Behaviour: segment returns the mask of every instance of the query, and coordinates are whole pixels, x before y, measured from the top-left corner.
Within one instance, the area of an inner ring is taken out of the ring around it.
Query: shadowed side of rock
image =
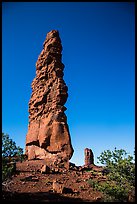
[[[43,45],[43,49],[36,63],[36,76],[32,82],[31,86],[32,88],[32,92],[31,97],[29,103],[29,121],[28,132],[26,136],[26,152],[29,160],[34,159],[45,159],[45,161],[54,164],[55,161],[59,163],[62,161],[67,161],[71,158],[73,154],[73,150],[68,126],[67,122],[67,118],[64,112],[67,109],[64,105],[67,99],[68,95],[68,89],[63,78],[63,73],[64,65],[62,62],[62,49],[61,40],[59,36],[59,31],[53,30],[47,34],[46,39]]]

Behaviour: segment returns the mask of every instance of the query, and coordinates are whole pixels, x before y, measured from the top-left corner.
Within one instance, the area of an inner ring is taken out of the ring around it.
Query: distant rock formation
[[[28,156],[28,160],[35,159],[45,159],[47,163],[49,162],[53,164],[56,163],[60,163],[63,161],[68,161],[72,157],[73,153],[73,148],[71,144],[71,140],[69,130],[67,123],[67,118],[64,112],[67,109],[64,105],[67,99],[68,95],[68,89],[63,79],[63,73],[64,65],[62,62],[62,49],[61,40],[59,36],[59,31],[53,30],[47,34],[46,39],[43,45],[43,49],[36,63],[36,76],[32,82],[31,86],[32,88],[32,92],[31,97],[29,103],[29,121],[28,132],[26,136],[26,153]]]
[[[89,165],[94,164],[94,157],[93,153],[91,149],[85,148],[84,152],[85,154],[85,166],[91,166]]]

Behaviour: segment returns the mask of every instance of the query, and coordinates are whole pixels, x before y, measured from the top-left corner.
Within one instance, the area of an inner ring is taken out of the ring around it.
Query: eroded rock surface
[[[55,161],[59,163],[62,161],[68,161],[72,157],[73,151],[69,130],[67,123],[67,118],[64,112],[67,109],[64,105],[67,99],[68,95],[68,89],[63,79],[63,73],[64,65],[62,62],[62,49],[61,40],[59,36],[59,31],[53,30],[47,34],[46,39],[43,45],[43,49],[37,60],[36,65],[36,76],[32,82],[31,86],[32,88],[32,92],[31,97],[29,103],[29,121],[28,132],[26,136],[26,152],[29,160],[34,159],[45,159],[46,161],[54,164]]]
[[[84,152],[85,154],[85,166],[91,166],[89,165],[94,164],[94,156],[92,150],[88,148],[85,148]]]

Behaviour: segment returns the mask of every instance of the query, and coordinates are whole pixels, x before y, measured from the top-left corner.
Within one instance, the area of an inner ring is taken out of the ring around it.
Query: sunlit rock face
[[[94,164],[94,155],[91,149],[87,148],[86,147],[84,151],[85,155],[85,166],[91,166],[89,165]]]
[[[48,33],[47,34],[45,42],[43,44],[43,49],[38,58],[36,65],[36,76],[32,82],[31,86],[32,88],[32,92],[31,97],[29,103],[29,121],[28,132],[26,136],[26,152],[29,160],[34,159],[45,159],[46,161],[51,163],[63,161],[68,161],[72,157],[73,153],[73,149],[71,144],[71,140],[69,130],[67,123],[67,118],[64,112],[67,109],[64,105],[67,99],[68,95],[68,89],[63,79],[63,73],[64,65],[62,62],[62,49],[61,40],[59,36],[59,31],[53,30]]]

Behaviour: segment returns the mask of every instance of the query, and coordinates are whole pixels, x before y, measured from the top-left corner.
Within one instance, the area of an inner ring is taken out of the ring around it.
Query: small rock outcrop
[[[64,105],[67,99],[68,95],[68,89],[63,79],[63,73],[64,65],[62,62],[62,49],[61,40],[59,36],[59,31],[53,30],[47,34],[46,39],[43,45],[43,49],[37,60],[36,65],[36,76],[32,82],[31,86],[32,88],[32,92],[31,97],[29,103],[29,121],[28,132],[26,136],[26,153],[28,157],[28,160],[37,159],[45,159],[47,165],[48,162],[54,166],[55,161],[58,165],[62,162],[66,162],[72,157],[73,153],[73,149],[72,145],[68,126],[67,122],[67,118],[64,112],[67,109]]]
[[[85,154],[85,166],[90,166],[88,165],[94,164],[94,157],[93,153],[91,149],[85,148],[84,152]]]

